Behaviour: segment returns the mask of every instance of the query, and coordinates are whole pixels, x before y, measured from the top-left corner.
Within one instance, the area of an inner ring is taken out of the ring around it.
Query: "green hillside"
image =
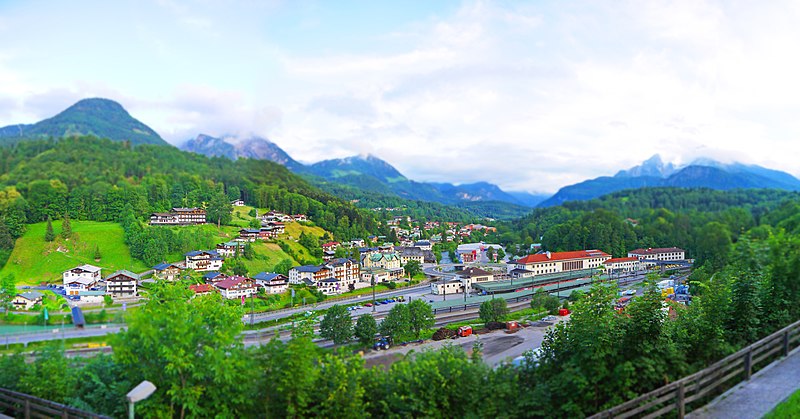
[[[140,261],[133,259],[123,239],[123,229],[119,224],[109,222],[71,221],[73,234],[68,241],[58,236],[55,241],[49,243],[44,241],[46,222],[29,225],[25,234],[17,240],[14,249],[4,267],[0,271],[0,275],[14,274],[19,285],[32,285],[44,282],[59,282],[62,272],[75,266],[87,263],[102,267],[104,275],[119,269],[128,269],[138,273],[148,268]],[[61,230],[61,221],[53,221],[53,227],[57,235]],[[102,258],[98,261],[94,260],[95,247],[99,248]]]

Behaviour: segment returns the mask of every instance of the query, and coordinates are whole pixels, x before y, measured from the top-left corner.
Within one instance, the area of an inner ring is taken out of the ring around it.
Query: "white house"
[[[636,257],[640,260],[672,261],[681,261],[685,260],[685,251],[682,249],[673,247],[671,248],[658,248],[638,249],[628,252],[628,257]]]
[[[202,251],[193,251],[185,254],[185,260],[187,269],[192,269],[199,272],[212,271],[218,271],[223,266],[223,258],[219,256],[216,250],[204,250]]]
[[[261,272],[253,276],[257,286],[264,288],[268,294],[280,294],[286,292],[288,289],[288,277],[282,274],[274,273]]]
[[[623,258],[614,258],[606,260],[604,264],[608,273],[634,272],[640,270],[641,266],[639,258],[635,257],[627,257]]]
[[[257,293],[257,287],[252,279],[239,276],[234,276],[225,280],[212,284],[218,289],[219,289],[222,296],[227,299],[232,299],[245,297],[246,298],[251,296]]]
[[[73,268],[62,273],[63,283],[66,295],[78,295],[83,291],[87,291],[97,286],[99,281],[101,280],[101,268],[91,265],[86,264]]]
[[[114,298],[118,298],[135,297],[137,294],[137,284],[140,278],[138,274],[125,270],[119,270],[105,278],[106,284],[106,294],[110,295]]]
[[[15,310],[29,310],[38,303],[42,303],[43,298],[43,294],[37,291],[31,291],[18,294],[15,297],[12,301],[12,304]]]

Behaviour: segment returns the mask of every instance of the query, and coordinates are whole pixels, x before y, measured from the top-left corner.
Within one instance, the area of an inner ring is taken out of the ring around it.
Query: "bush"
[[[551,314],[557,314],[557,312],[560,306],[559,298],[554,296],[550,296],[545,300],[544,304],[544,308]]]
[[[393,290],[397,288],[397,284],[394,282],[388,282],[385,284],[388,289]]]
[[[480,305],[479,314],[480,319],[485,323],[503,321],[508,313],[507,303],[505,299],[499,298],[501,299],[494,299],[485,301]]]

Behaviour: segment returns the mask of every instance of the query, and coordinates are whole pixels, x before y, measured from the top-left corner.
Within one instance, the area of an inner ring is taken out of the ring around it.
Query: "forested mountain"
[[[151,128],[134,118],[118,103],[107,99],[91,98],[79,101],[54,117],[32,124],[23,124],[7,126],[0,129],[0,144],[8,144],[25,139],[44,138],[51,137],[56,138],[92,135],[101,138],[106,138],[116,141],[127,141],[134,145],[144,144],[169,145]]]
[[[561,188],[555,195],[539,204],[542,207],[558,205],[568,201],[593,199],[619,190],[648,187],[677,187],[696,188],[700,187],[718,190],[725,190],[749,188],[770,188],[794,191],[800,190],[800,180],[787,173],[754,165],[747,165],[739,163],[725,164],[709,159],[699,159],[682,168],[678,168],[670,164],[663,164],[658,154],[640,165],[630,169],[621,171],[612,177],[600,177]]]
[[[230,159],[248,158],[271,161],[282,165],[293,171],[302,171],[303,165],[291,158],[287,153],[274,143],[264,138],[259,137],[241,138],[230,137],[218,138],[201,134],[179,146],[183,150],[214,157],[226,157]]]
[[[211,158],[168,147],[142,145],[134,148],[129,144],[91,137],[71,137],[60,140],[40,140],[22,141],[7,147],[0,148],[0,248],[7,250],[13,247],[13,239],[21,235],[26,222],[39,222],[49,218],[58,219],[67,214],[74,220],[122,221],[128,217],[144,220],[151,212],[166,211],[173,207],[206,207],[210,221],[225,213],[231,200],[240,197],[251,205],[292,213],[305,213],[316,223],[341,239],[364,237],[377,230],[377,223],[372,215],[317,189],[282,166],[271,162],[247,159],[234,161],[223,158]]]

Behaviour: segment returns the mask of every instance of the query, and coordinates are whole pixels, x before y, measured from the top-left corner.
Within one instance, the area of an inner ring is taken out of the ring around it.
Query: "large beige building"
[[[579,250],[581,251],[560,252],[536,254],[526,256],[515,261],[509,262],[509,273],[515,270],[531,272],[532,274],[523,276],[539,275],[572,271],[602,267],[606,260],[611,259],[611,255],[598,250]]]
[[[641,263],[637,257],[628,257],[624,258],[615,258],[609,259],[604,263],[608,273],[633,272],[637,271],[641,269]]]
[[[685,251],[682,249],[674,247],[670,248],[658,248],[638,249],[628,252],[628,257],[635,257],[641,260],[670,261],[680,261],[685,260]]]

